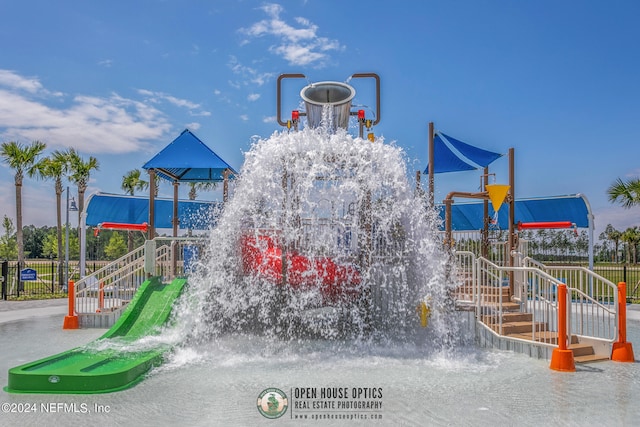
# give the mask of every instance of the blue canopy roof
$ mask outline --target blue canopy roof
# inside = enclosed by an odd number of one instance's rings
[[[478,148],[451,137],[441,132],[436,132],[434,139],[434,173],[454,172],[478,169],[480,167],[485,167],[503,155],[501,154]],[[425,175],[429,173],[429,165],[424,171]]]
[[[144,170],[152,169],[156,170],[158,176],[171,181],[190,182],[210,182],[223,181],[225,171],[232,172],[230,179],[236,174],[235,170],[206,145],[189,130],[185,129],[181,134],[143,166]]]
[[[141,224],[149,221],[149,199],[145,197],[130,196],[102,193],[96,193],[89,197],[86,210],[87,214],[86,225],[95,226],[104,222],[110,222],[132,224]],[[209,202],[185,200],[178,200],[178,216],[180,223],[180,227],[184,229],[205,230],[215,224],[215,214],[222,206],[222,202]],[[155,228],[172,228],[173,204],[173,199],[155,199]]]
[[[516,223],[564,221],[574,222],[578,228],[589,228],[591,214],[589,205],[584,196],[580,194],[543,198],[536,198],[521,200],[516,200],[514,214]],[[462,231],[481,230],[483,226],[483,203],[461,203],[452,205],[452,230]],[[508,216],[508,209],[504,205],[499,211],[496,225],[501,229],[508,229],[509,225]],[[438,205],[439,214],[444,223],[445,215],[444,205]],[[495,212],[489,202],[489,215],[492,219]]]

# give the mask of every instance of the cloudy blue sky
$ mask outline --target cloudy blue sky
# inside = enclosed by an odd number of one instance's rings
[[[375,72],[381,76],[381,123],[374,131],[406,150],[410,170],[423,170],[427,160],[427,123],[432,120],[439,130],[471,144],[502,153],[515,148],[517,198],[583,193],[589,198],[599,230],[609,223],[620,229],[640,224],[639,209],[626,210],[607,202],[606,189],[616,179],[640,176],[640,3],[633,1],[553,0],[519,1],[507,0],[395,1],[292,0],[275,3],[251,0],[141,0],[125,2],[24,0],[0,2],[0,140],[27,143],[37,139],[47,143],[47,152],[75,147],[84,157],[96,156],[101,169],[93,174],[88,193],[99,191],[119,193],[123,174],[142,165],[187,127],[236,169],[240,167],[254,137],[267,137],[280,128],[276,122],[276,78],[281,73],[304,73],[309,81],[344,80],[356,72]],[[53,183],[27,179],[24,188],[24,222],[37,225],[55,225]],[[436,200],[442,200],[451,190],[477,191],[481,172],[463,172],[436,176]],[[13,173],[4,163],[0,167],[0,214],[15,218]],[[298,92],[306,82],[289,80],[283,92],[283,113],[298,107]],[[374,102],[366,82],[356,82],[356,103],[372,106]],[[498,183],[508,181],[506,157],[491,165]],[[169,196],[169,185],[160,190]]]

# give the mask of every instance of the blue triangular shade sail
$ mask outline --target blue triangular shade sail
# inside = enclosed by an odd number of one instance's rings
[[[495,160],[502,156],[502,154],[497,153],[475,147],[451,137],[443,133],[441,133],[451,145],[453,147],[457,150],[465,157],[481,167],[486,167]]]
[[[181,134],[143,166],[144,170],[155,169],[158,175],[166,180],[185,182],[214,182],[223,180],[223,174],[226,169],[231,172],[230,179],[237,172],[190,131],[186,128]]]
[[[459,157],[454,153],[451,150],[445,143],[438,133],[436,134],[434,140],[434,173],[439,173],[463,171],[478,169],[476,167],[466,162]],[[423,173],[429,174],[429,164]]]

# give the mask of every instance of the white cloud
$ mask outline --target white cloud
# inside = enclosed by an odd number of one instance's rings
[[[261,95],[256,93],[251,93],[253,94],[248,95],[247,100],[251,102],[255,101],[259,99]]]
[[[4,86],[14,90],[19,90],[26,91],[30,93],[35,93],[43,91],[43,87],[39,80],[35,78],[28,78],[21,76],[10,70],[0,70],[0,86]]]
[[[25,78],[8,70],[0,70],[0,137],[3,141],[10,140],[42,140],[50,149],[64,149],[72,147],[86,153],[125,153],[138,151],[149,146],[149,142],[165,136],[170,131],[171,126],[165,114],[147,103],[125,98],[113,93],[106,97],[80,95],[49,105],[42,96],[54,94],[44,88],[37,78]]]
[[[249,120],[249,116],[245,114],[241,114],[243,115],[240,115],[240,119],[244,121],[248,121]]]
[[[284,10],[282,6],[275,4],[266,4],[260,9],[267,14],[268,18],[255,23],[249,27],[240,29],[240,33],[246,35],[248,39],[243,40],[242,44],[247,44],[254,38],[273,36],[277,42],[269,48],[271,52],[285,59],[291,65],[301,66],[313,64],[320,66],[329,58],[328,52],[334,50],[339,51],[344,49],[338,41],[318,36],[319,27],[303,16],[294,18],[296,26],[286,23],[280,16]]]
[[[227,64],[234,74],[238,75],[244,78],[245,82],[229,82],[230,85],[235,88],[239,88],[243,85],[254,84],[261,86],[275,76],[275,73],[265,72],[261,72],[254,68],[241,64],[235,56],[230,56],[229,62]]]

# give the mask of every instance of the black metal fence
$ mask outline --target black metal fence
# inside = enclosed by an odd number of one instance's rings
[[[63,264],[50,260],[41,261],[34,260],[21,263],[14,261],[1,261],[1,296],[2,300],[19,299],[61,298],[67,296],[67,287],[65,281],[66,270]],[[69,261],[68,280],[77,280],[79,276],[78,261]],[[107,261],[102,262],[94,261],[87,264],[87,274],[105,265]]]
[[[626,282],[627,298],[630,299],[636,300],[640,299],[640,266],[636,265],[595,265],[593,270],[596,273],[606,278],[616,284],[622,282]]]

